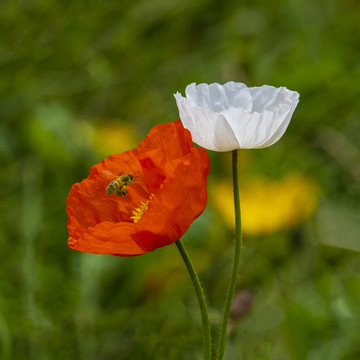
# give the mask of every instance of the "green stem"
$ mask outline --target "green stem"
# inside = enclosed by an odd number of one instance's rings
[[[197,296],[201,314],[203,327],[204,337],[204,346],[203,348],[204,360],[211,360],[211,335],[210,322],[208,313],[207,306],[203,291],[197,274],[195,271],[189,256],[187,252],[180,239],[176,243],[177,246],[186,266],[194,286],[195,290]]]
[[[239,182],[239,150],[233,150],[232,154],[233,166],[233,185],[234,195],[235,217],[236,228],[235,243],[235,250],[233,267],[232,274],[227,295],[220,332],[219,345],[217,360],[222,360],[224,356],[227,332],[227,327],[230,314],[231,306],[236,287],[240,265],[242,240],[241,223],[240,205]]]

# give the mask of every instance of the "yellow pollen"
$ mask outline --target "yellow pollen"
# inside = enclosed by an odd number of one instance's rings
[[[149,198],[149,200],[141,202],[139,207],[132,211],[133,216],[131,216],[131,220],[132,219],[134,223],[137,223],[141,218],[144,213],[148,208],[148,205],[150,201],[154,196],[154,194],[151,194]]]

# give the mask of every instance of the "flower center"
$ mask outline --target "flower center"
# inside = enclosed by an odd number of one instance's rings
[[[141,218],[144,213],[148,208],[148,205],[150,201],[154,196],[154,194],[151,194],[149,198],[149,200],[141,202],[139,207],[132,211],[133,216],[131,216],[131,220],[132,219],[134,223],[137,223]]]

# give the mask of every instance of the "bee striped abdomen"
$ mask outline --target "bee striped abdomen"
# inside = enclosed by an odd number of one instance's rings
[[[120,190],[123,185],[120,180],[116,179],[109,184],[106,189],[106,193],[109,195],[114,193]]]
[[[134,179],[133,175],[129,174],[125,174],[110,182],[106,189],[106,194],[109,195],[116,193],[117,196],[125,196],[126,198],[127,190],[127,186],[128,186],[132,183]]]

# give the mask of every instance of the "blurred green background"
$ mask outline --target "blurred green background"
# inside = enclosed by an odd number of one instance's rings
[[[93,360],[122,359],[202,359],[201,321],[192,285],[175,246],[169,246],[139,257],[125,258],[87,254],[68,249],[65,204],[70,186],[88,176],[90,167],[111,154],[135,147],[154,125],[175,120],[179,116],[172,93],[183,92],[188,83],[240,81],[250,86],[270,85],[287,87],[300,93],[300,103],[282,140],[268,149],[243,151],[241,172],[243,195],[244,246],[238,290],[244,301],[232,319],[226,359],[327,360],[360,359],[360,230],[360,151],[359,146],[360,124],[360,40],[359,27],[360,3],[355,0],[289,0],[271,1],[165,0],[102,1],[2,0],[0,4],[0,257],[0,359],[68,359]],[[206,290],[216,339],[231,267],[233,239],[231,185],[231,158],[229,154],[209,152],[212,170],[209,179],[209,201],[205,213],[193,223],[184,240]]]

